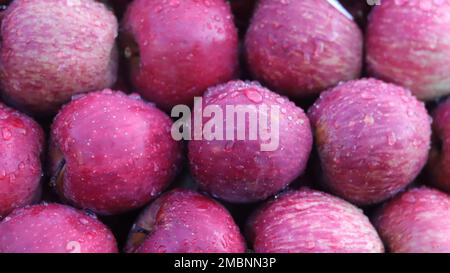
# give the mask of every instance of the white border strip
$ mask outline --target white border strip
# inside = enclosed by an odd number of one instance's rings
[[[331,5],[339,11],[350,20],[354,20],[353,16],[345,9],[339,1],[335,0],[327,0],[330,5]]]

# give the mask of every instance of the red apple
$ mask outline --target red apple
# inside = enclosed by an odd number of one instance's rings
[[[384,248],[380,238],[368,219],[360,209],[334,196],[307,188],[303,188],[297,191],[288,192],[267,203],[252,216],[248,224],[250,239],[256,252],[273,253],[340,253],[383,252]]]
[[[279,192],[304,172],[312,147],[312,135],[309,121],[303,110],[287,99],[263,87],[255,82],[232,81],[228,83],[211,88],[205,94],[201,108],[203,112],[209,107],[215,107],[222,110],[224,119],[222,128],[217,130],[223,139],[209,139],[204,134],[202,139],[194,139],[189,142],[189,156],[191,172],[202,188],[216,197],[233,203],[247,203],[262,200]],[[244,120],[239,121],[238,114],[233,115],[236,123],[230,126],[227,110],[230,106],[237,107],[249,107]],[[270,137],[264,137],[261,133],[263,117],[269,121],[267,128],[271,132]],[[203,121],[204,126],[213,118],[204,116]],[[276,117],[277,126],[269,120]],[[240,133],[245,133],[245,137],[237,138]],[[229,138],[228,131],[233,133],[233,138]],[[278,115],[271,111],[278,109]],[[249,138],[254,133],[254,139]]]
[[[431,120],[425,108],[424,104],[420,102],[405,88],[373,79],[362,79],[342,84],[322,94],[320,98],[309,111],[309,116],[314,128],[317,147],[320,158],[325,184],[332,192],[358,205],[369,205],[381,202],[396,194],[414,180],[427,161],[431,137]]]
[[[450,197],[449,195],[427,187],[422,187],[409,190],[385,204],[374,219],[374,223],[381,237],[386,244],[388,251],[396,253],[425,253],[429,252],[434,253],[439,252],[446,253],[450,252]]]
[[[425,1],[383,0],[381,4],[375,7],[370,15],[369,20],[366,45],[368,69],[370,74],[381,79],[401,85],[411,89],[412,93],[420,99],[425,100],[431,100],[450,93],[450,54],[450,1]]]
[[[41,115],[55,114],[62,104],[70,100],[71,96],[78,93],[99,90],[110,86],[116,81],[117,63],[117,51],[115,45],[115,40],[118,30],[117,21],[113,13],[106,8],[104,4],[93,0],[64,1],[56,0],[15,0],[8,7],[1,22],[0,71],[0,82],[4,97],[10,102],[26,111]]]
[[[153,253],[156,252],[161,253],[165,252],[174,253],[209,253],[213,252],[226,253],[240,253],[245,252],[246,247],[244,239],[233,219],[226,209],[214,200],[190,190],[176,189],[160,197],[144,210],[132,229],[127,246],[127,252]]]
[[[195,96],[201,96],[208,87],[227,81],[233,78],[237,72],[238,62],[238,41],[237,32],[229,6],[224,0],[198,1],[194,0],[172,1],[148,0],[135,0],[129,5],[123,21],[123,43],[125,55],[129,59],[131,78],[132,82],[142,96],[154,102],[163,109],[168,110],[175,105],[182,104],[191,105]]]
[[[40,182],[42,174],[40,157],[44,146],[44,133],[39,125],[32,119],[0,103],[0,219],[10,213],[13,209],[27,205],[39,198],[40,192]]]
[[[0,223],[0,253],[112,253],[118,251],[115,239],[112,233],[99,221],[95,217],[74,209],[70,207],[58,204],[42,204],[33,206],[17,209]]]
[[[260,0],[252,19],[245,41],[247,60],[250,70],[256,79],[267,85],[273,90],[294,97],[304,97],[317,95],[326,88],[333,86],[341,81],[358,78],[360,74],[362,65],[363,40],[361,32],[355,22],[347,17],[325,0],[308,0],[296,1],[274,0]]]
[[[128,96],[120,92],[114,92],[110,90],[106,90],[99,92],[89,93],[73,100],[60,111],[54,121],[51,134],[52,139],[50,155],[52,163],[53,181],[59,193],[66,199],[79,207],[89,209],[102,214],[116,214],[140,207],[158,195],[171,181],[176,174],[181,157],[181,145],[171,138],[171,119],[164,113],[152,105],[144,102],[137,94]]]

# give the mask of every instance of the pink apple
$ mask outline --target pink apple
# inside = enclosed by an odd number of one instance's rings
[[[13,209],[27,205],[39,198],[41,189],[40,183],[42,175],[41,164],[41,154],[43,150],[44,142],[44,133],[40,126],[33,120],[23,114],[0,103],[0,219],[10,213]]]
[[[448,60],[450,56],[450,1],[427,1],[383,0],[381,4],[375,7],[369,17],[366,45],[367,53],[366,57],[370,74],[381,79],[401,85],[411,89],[412,93],[420,99],[425,100],[431,100],[450,93],[450,64]]]
[[[42,204],[14,210],[14,212],[0,222],[0,253],[110,253],[117,252],[117,245],[114,237],[107,227],[98,220],[92,216],[67,206],[56,204]]]
[[[271,0],[259,0],[246,36],[245,45],[248,65],[251,72],[255,78],[275,91],[294,97],[305,97],[317,95],[325,89],[343,81],[358,78],[361,72],[363,47],[363,39],[361,31],[355,22],[325,0],[305,0],[299,1]]]
[[[423,103],[418,101],[406,88],[372,79],[362,79],[341,84],[323,93],[320,98],[309,111],[309,116],[314,127],[316,144],[323,171],[323,181],[328,189],[335,194],[358,205],[369,205],[381,202],[394,195],[413,181],[420,172],[427,161],[431,137],[431,119],[428,114]]]
[[[383,245],[377,233],[369,220],[360,209],[345,201],[325,193],[307,188],[303,188],[297,191],[288,192],[263,205],[250,219],[248,225],[250,239],[256,252],[271,253],[355,253],[370,252],[377,253],[385,251]]]
[[[227,201],[237,203],[247,203],[263,200],[282,190],[303,173],[306,167],[312,147],[312,134],[310,124],[303,110],[287,99],[263,87],[255,82],[232,81],[209,89],[203,97],[203,103],[199,108],[207,112],[210,107],[220,109],[223,113],[219,124],[223,125],[218,131],[218,138],[209,139],[206,134],[200,139],[195,139],[195,134],[189,144],[189,158],[191,172],[202,188],[214,196]],[[248,110],[243,119],[238,119],[243,113],[236,110],[232,118],[226,116],[230,114],[230,107],[234,107]],[[203,116],[204,130],[213,118]],[[266,131],[264,127],[264,120],[268,121]],[[229,124],[229,120],[235,120],[235,124]]]
[[[429,252],[434,253],[439,252],[446,253],[450,252],[450,197],[449,195],[427,187],[422,187],[409,190],[385,204],[378,213],[374,220],[375,225],[377,228],[381,237],[386,244],[388,251],[396,253],[420,253]]]

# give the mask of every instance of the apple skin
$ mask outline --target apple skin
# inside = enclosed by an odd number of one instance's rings
[[[249,105],[257,107],[264,104],[270,107],[278,106],[280,110],[279,117],[279,145],[274,151],[261,151],[261,144],[266,142],[258,135],[257,140],[250,140],[247,136],[245,140],[191,140],[188,145],[189,151],[188,155],[192,174],[202,189],[223,200],[234,203],[248,203],[263,200],[287,187],[290,183],[304,172],[312,147],[312,133],[309,121],[303,110],[287,99],[263,87],[256,82],[231,81],[231,82],[210,88],[203,97],[203,109],[209,105],[216,105],[222,109],[225,117],[227,106],[235,105]],[[247,117],[245,127],[247,133],[251,129]],[[226,124],[224,123],[222,134],[226,134]],[[206,118],[202,119],[204,124],[211,118]],[[233,128],[236,136],[237,128],[236,123]],[[261,111],[257,108],[250,112]]]
[[[385,0],[381,5],[374,7],[369,17],[368,30],[366,40],[367,62],[370,75],[391,82],[404,86],[410,89],[415,96],[422,100],[431,100],[450,93],[450,65],[448,61],[450,54],[450,1],[403,1]]]
[[[171,132],[172,121],[166,114],[150,104],[145,102],[137,95],[128,96],[123,93],[108,90],[82,95],[63,107],[56,117],[52,126],[50,154],[54,183],[60,195],[76,206],[93,211],[100,214],[116,214],[141,207],[159,194],[171,181],[177,173],[182,155],[182,148],[180,143],[172,139]]]
[[[422,187],[410,189],[388,202],[379,210],[374,218],[374,224],[389,251],[395,253],[450,253],[450,196],[447,194],[434,189],[423,186]]]
[[[275,91],[293,97],[309,97],[317,95],[325,89],[333,86],[339,82],[358,78],[362,70],[363,38],[361,31],[354,21],[349,19],[325,0],[286,1],[282,0],[259,0],[245,39],[247,61],[250,71],[254,78]]]
[[[248,224],[248,237],[252,241],[254,250],[258,253],[377,253],[384,252],[383,244],[374,227],[360,209],[341,199],[325,193],[307,188],[302,188],[296,191],[287,192],[265,204],[250,217]]]
[[[142,96],[155,103],[164,110],[169,110],[174,106],[180,104],[191,105],[195,96],[201,96],[208,87],[233,79],[237,75],[238,67],[238,36],[229,4],[222,0],[199,1],[187,0],[173,2],[156,0],[135,0],[129,5],[122,24],[123,36],[122,42],[125,54],[129,61],[131,81]]]
[[[71,96],[78,93],[99,90],[109,87],[116,81],[117,65],[118,56],[115,41],[118,31],[118,23],[113,13],[106,8],[104,4],[93,0],[66,1],[54,0],[18,0],[12,2],[7,9],[2,20],[1,34],[2,40],[0,51],[0,82],[5,100],[23,110],[38,115],[48,115],[55,114],[61,105],[70,100]]]
[[[116,241],[113,235],[108,228],[93,216],[77,210],[71,207],[54,203],[56,204],[41,204],[17,209],[4,219],[0,224],[0,253],[114,253],[118,251]]]
[[[180,189],[175,189],[163,195],[157,199],[149,206],[144,210],[133,227],[129,239],[126,249],[127,252],[150,253],[243,253],[246,249],[246,243],[232,217],[224,207],[214,200],[192,190]]]
[[[447,192],[450,192],[450,98],[438,105],[433,114],[433,134],[434,132],[433,145],[430,154],[427,168],[431,176],[431,184]]]
[[[44,133],[40,126],[33,120],[27,116],[13,109],[6,106],[0,102],[0,204],[0,219],[8,214],[16,208],[27,205],[39,198],[41,187],[40,183],[42,175],[41,160],[41,156],[44,144]]]
[[[308,114],[314,128],[316,144],[323,171],[323,181],[328,190],[341,197],[357,205],[372,205],[383,201],[394,195],[413,181],[420,172],[427,161],[431,138],[431,119],[428,114],[423,103],[419,101],[405,88],[373,79],[362,79],[341,84],[325,92],[321,96],[309,110]]]

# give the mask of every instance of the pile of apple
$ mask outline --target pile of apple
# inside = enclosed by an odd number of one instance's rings
[[[107,0],[2,0],[0,39],[0,252],[312,252],[450,252],[450,99],[445,99],[450,93],[450,1],[420,0],[342,1],[346,10],[335,0]],[[275,105],[280,107],[279,147],[273,151],[260,151],[261,140],[207,140],[175,141],[171,134],[171,108],[180,104],[192,106],[195,97],[203,97],[203,107],[214,104],[224,109],[230,105]]]

